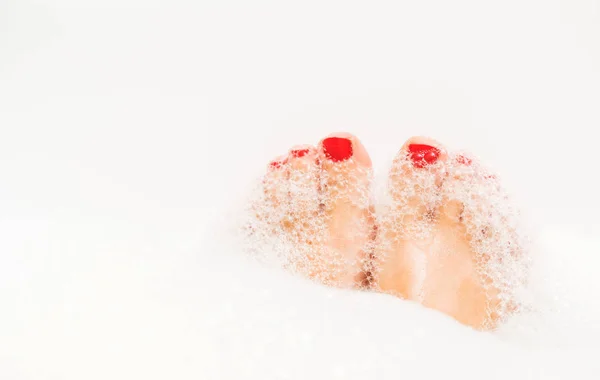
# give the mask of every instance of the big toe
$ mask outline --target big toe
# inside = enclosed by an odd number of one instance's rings
[[[392,206],[395,215],[402,217],[395,222],[403,224],[402,230],[407,234],[414,234],[420,230],[424,230],[432,220],[440,203],[440,187],[445,177],[445,162],[448,156],[445,147],[435,140],[425,137],[413,137],[406,141],[395,158],[390,171],[388,183],[388,191],[393,201]]]
[[[336,213],[343,213],[345,209],[360,206],[364,206],[370,202],[369,195],[369,188],[372,175],[372,167],[371,160],[365,148],[357,137],[348,133],[339,132],[328,136],[319,143],[320,154],[319,159],[321,170],[320,190],[329,210]]]
[[[435,214],[440,202],[440,188],[444,175],[444,166],[447,156],[445,148],[437,141],[424,137],[413,137],[406,141],[394,159],[389,175],[386,189],[388,202],[381,204],[378,213],[378,233],[376,237],[376,248],[374,258],[374,268],[375,288],[385,292],[390,292],[405,298],[414,299],[418,296],[414,291],[416,284],[422,281],[424,264],[418,260],[421,251],[427,247],[434,236],[434,225]]]
[[[319,143],[321,175],[319,185],[321,210],[327,229],[326,249],[322,255],[323,259],[328,261],[328,272],[334,274],[335,281],[344,284],[364,281],[360,277],[365,275],[368,270],[374,223],[372,212],[371,188],[372,174],[371,160],[364,146],[357,137],[348,133],[341,132],[330,135]]]

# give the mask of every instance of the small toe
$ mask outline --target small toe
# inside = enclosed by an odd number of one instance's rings
[[[290,151],[287,158],[288,166],[288,198],[296,220],[305,221],[314,216],[318,209],[319,187],[320,169],[317,163],[317,149],[309,145],[301,145],[293,147]]]
[[[269,164],[265,175],[263,178],[263,187],[265,198],[268,204],[273,207],[277,207],[282,202],[286,202],[288,197],[287,181],[289,174],[287,160],[287,155],[281,155],[272,160]]]

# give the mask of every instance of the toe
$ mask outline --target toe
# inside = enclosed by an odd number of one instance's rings
[[[445,160],[447,155],[446,151],[440,143],[430,138],[421,136],[415,136],[406,141],[400,152],[405,158],[408,158],[413,167],[420,169],[430,167],[437,163]]]
[[[317,164],[317,149],[309,145],[301,145],[293,147],[290,151],[287,158],[288,168],[288,200],[290,204],[290,209],[293,210],[294,218],[303,221],[315,216],[318,209],[319,168]]]
[[[469,276],[470,282],[465,282],[461,288],[457,290],[460,300],[468,300],[469,304],[462,307],[456,313],[457,318],[466,323],[483,328],[494,326],[516,308],[516,290],[523,283],[527,269],[526,259],[523,255],[524,243],[518,231],[518,212],[499,184],[497,177],[484,167],[474,158],[458,153],[449,159],[448,174],[441,189],[443,199],[440,211],[439,230],[444,231],[456,241],[453,245],[453,258],[455,267],[469,263],[473,264],[472,274]]]
[[[402,215],[405,224],[409,223],[414,226],[415,220],[430,221],[435,216],[436,210],[440,203],[439,188],[445,177],[445,166],[448,156],[443,145],[432,139],[424,137],[412,137],[403,146],[395,158],[390,172],[389,185],[389,193],[394,201],[395,215]]]
[[[473,237],[479,237],[484,230],[486,235],[493,229],[491,224],[496,224],[498,228],[503,222],[494,219],[502,214],[495,208],[508,206],[505,195],[499,184],[497,177],[479,163],[475,158],[462,154],[453,154],[449,159],[446,167],[447,175],[441,188],[442,202],[440,209],[440,214],[447,222],[460,222]]]
[[[322,140],[319,145],[319,161],[321,170],[320,191],[326,211],[338,214],[344,214],[369,207],[370,201],[370,185],[372,174],[371,160],[365,148],[357,137],[348,133],[340,132],[331,135]]]
[[[288,189],[286,184],[289,176],[288,164],[286,155],[282,155],[277,157],[270,162],[266,173],[263,179],[263,187],[265,199],[269,206],[278,207],[282,202],[285,203],[288,198]]]
[[[291,168],[301,173],[305,173],[314,167],[316,162],[317,150],[314,146],[308,145],[295,145],[289,152],[286,161],[290,164]]]
[[[319,145],[323,154],[328,161],[327,162],[331,165],[337,162],[342,162],[350,160],[362,167],[369,168],[373,165],[365,147],[357,137],[347,132],[338,132],[331,134],[321,141]]]
[[[394,162],[394,168],[401,170],[402,174],[421,173],[427,171],[433,171],[439,168],[441,163],[445,162],[448,157],[445,147],[440,143],[430,138],[421,136],[415,136],[406,141],[396,156]],[[419,169],[426,169],[424,170],[417,170]]]
[[[328,271],[334,273],[336,282],[347,285],[352,283],[363,274],[368,263],[368,257],[370,249],[368,245],[372,240],[373,221],[371,213],[371,199],[370,188],[372,177],[371,160],[364,146],[356,136],[343,132],[330,134],[318,144],[319,155],[320,175],[319,187],[321,211],[326,223],[328,231],[328,255],[327,260],[333,263]]]
[[[418,297],[418,285],[422,280],[423,258],[423,249],[429,245],[434,234],[434,222],[440,202],[439,188],[444,178],[444,164],[447,159],[446,149],[437,141],[424,137],[411,137],[402,147],[393,161],[388,180],[388,192],[391,203],[383,206],[379,213],[379,230],[376,253],[377,265],[376,285],[380,290],[393,293],[405,298],[414,299]]]

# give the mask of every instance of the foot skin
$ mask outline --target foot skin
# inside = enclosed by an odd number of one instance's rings
[[[370,193],[372,174],[371,160],[361,142],[354,136],[347,133],[335,133],[325,138],[316,146],[305,145],[292,148],[287,154],[272,161],[263,180],[261,196],[251,204],[256,217],[251,225],[251,240],[256,252],[263,255],[267,251],[267,260],[275,261],[287,269],[328,285],[348,288],[365,286],[369,279],[374,225]]]
[[[378,211],[378,228],[374,257],[377,262],[373,286],[376,290],[394,294],[402,298],[419,302],[425,306],[446,313],[462,323],[483,330],[494,329],[502,320],[516,310],[515,292],[523,281],[526,267],[522,243],[517,235],[515,212],[509,205],[498,184],[495,176],[491,175],[474,160],[458,154],[449,153],[439,142],[423,137],[413,137],[406,142],[395,159],[389,175],[388,196],[390,203]]]

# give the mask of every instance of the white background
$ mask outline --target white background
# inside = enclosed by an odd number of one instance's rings
[[[543,377],[563,375],[573,369],[595,378],[584,353],[597,351],[599,334],[598,280],[594,280],[598,249],[588,241],[598,233],[598,133],[600,125],[600,3],[596,1],[299,1],[138,1],[0,0],[0,301],[0,372],[6,379],[121,378],[263,378],[402,377],[402,372],[452,375],[471,367],[474,376],[503,376]],[[253,266],[222,248],[209,228],[227,220],[267,161],[297,143],[313,143],[336,129],[350,131],[361,137],[380,171],[410,135],[428,135],[457,148],[469,149],[498,171],[538,231],[554,238],[537,285],[545,295],[560,289],[567,301],[560,301],[562,316],[526,340],[520,332],[539,325],[530,321],[508,330],[509,348],[497,342],[498,336],[474,335],[436,314],[380,296],[331,291]],[[523,357],[520,350],[529,350],[518,366],[493,364]],[[475,352],[487,357],[477,365],[466,359]],[[528,349],[531,342],[548,344],[548,350]],[[454,348],[446,352],[431,350],[443,342]],[[372,310],[346,314],[358,304]],[[455,349],[458,341],[471,343],[463,351]],[[455,373],[439,364],[452,362]],[[569,332],[579,327],[581,336]],[[571,366],[566,358],[580,361]]]

